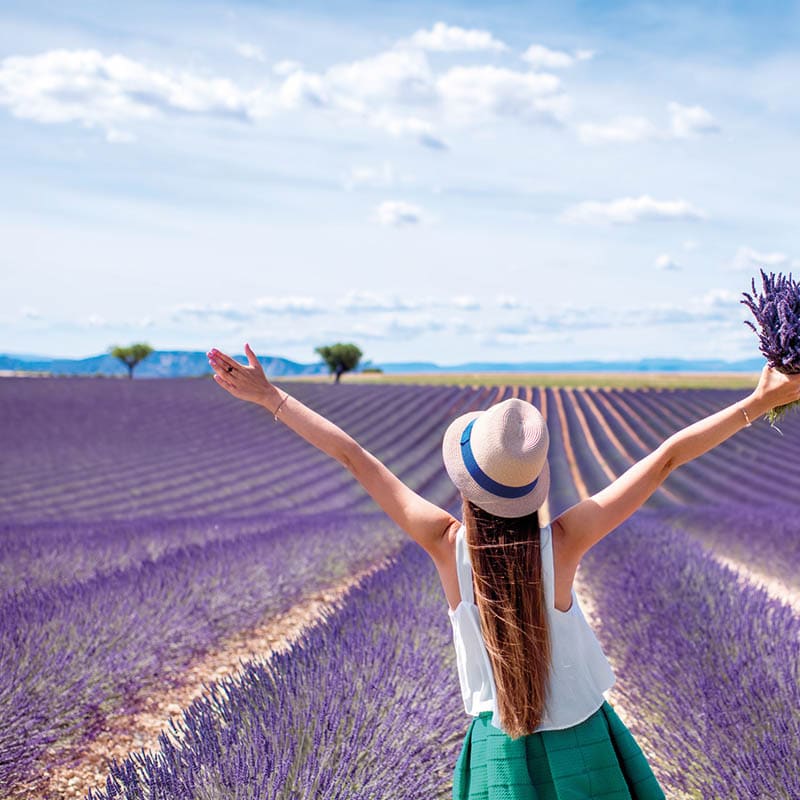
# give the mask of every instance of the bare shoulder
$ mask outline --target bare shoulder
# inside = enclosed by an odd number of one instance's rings
[[[444,561],[451,561],[455,562],[455,549],[457,533],[461,526],[461,522],[453,517],[447,524],[441,534],[434,547],[428,550],[435,562]]]
[[[562,520],[560,517],[550,521],[551,536],[554,552],[556,549],[563,550],[567,542],[567,532]]]
[[[551,522],[551,536],[553,548],[554,560],[560,564],[577,566],[585,550],[584,543],[575,528],[576,520],[570,517],[571,508]]]
[[[456,536],[461,524],[458,520],[454,519],[447,527],[437,545],[435,550],[428,550],[437,568],[445,595],[452,610],[456,608],[461,600],[458,582],[455,550],[456,542]]]
[[[572,602],[571,597],[575,575],[580,561],[580,557],[570,539],[563,522],[557,518],[550,523],[553,554],[554,588],[555,604],[557,609],[565,612],[569,610]]]

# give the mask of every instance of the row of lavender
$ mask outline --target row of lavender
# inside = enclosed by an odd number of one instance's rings
[[[13,445],[3,463],[3,498],[7,508],[0,531],[0,783],[10,787],[41,767],[46,753],[49,766],[69,756],[69,747],[94,736],[109,712],[134,709],[151,690],[166,691],[179,680],[185,665],[230,634],[274,617],[305,598],[377,562],[396,551],[404,537],[344,470],[256,409],[237,402],[218,403],[223,394],[210,382],[173,381],[126,384],[80,380],[20,381],[1,382],[3,437]],[[445,389],[428,397],[402,390],[392,397],[366,398],[351,387],[298,387],[320,411],[337,420],[345,410],[348,428],[394,465],[398,472],[446,505],[455,495],[431,460],[431,443],[452,414],[488,404],[506,390],[469,393]],[[380,429],[376,420],[388,412],[393,425]],[[35,506],[39,518],[28,520]]]
[[[205,379],[152,382],[5,379],[0,392],[0,433],[6,446],[0,472],[0,515],[15,522],[70,519],[83,521],[173,516],[245,515],[278,510],[314,512],[332,508],[375,508],[339,466],[272,421],[264,409],[235,400]],[[406,480],[435,502],[446,505],[453,495],[441,467],[438,446],[446,423],[455,415],[513,395],[526,396],[546,412],[556,448],[565,436],[570,437],[587,489],[592,493],[656,446],[672,432],[744,396],[739,390],[669,391],[528,389],[521,387],[480,388],[342,385],[334,390],[324,385],[286,384],[296,396],[340,424]],[[768,498],[792,502],[800,492],[800,429],[790,418],[779,433],[762,421],[672,475],[651,503],[652,508],[675,502],[714,502],[734,495],[743,501],[761,505]],[[552,497],[558,510],[577,497],[567,489],[564,497]],[[599,464],[592,445],[604,456],[607,470]],[[556,492],[575,481],[553,481]],[[298,482],[307,474],[315,477],[299,489]]]
[[[112,769],[104,791],[90,794],[94,800],[147,797],[151,800],[189,800],[222,795],[255,800],[302,798],[450,797],[452,772],[468,720],[461,705],[451,641],[438,579],[428,557],[415,545],[407,545],[390,568],[368,580],[352,594],[345,607],[307,634],[290,652],[248,664],[237,677],[225,680],[186,710],[172,738],[162,736],[159,754],[136,754]],[[800,647],[800,619],[759,589],[739,587],[734,574],[717,564],[691,537],[664,524],[658,511],[644,511],[598,545],[585,562],[586,580],[603,622],[599,632],[634,714],[630,724],[635,735],[653,747],[651,761],[669,796],[714,797],[723,800],[770,797],[779,800],[800,796],[800,687],[796,678]]]
[[[663,510],[663,519],[691,534],[710,551],[778,580],[791,589],[800,590],[800,536],[797,477],[800,473],[799,421],[790,417],[781,422],[780,433],[761,419],[710,452],[672,473],[661,490],[646,506]],[[609,415],[606,429],[587,413],[592,402],[591,393],[575,393],[575,406],[565,405],[569,422],[564,435],[571,437],[578,472],[590,494],[598,490],[687,421],[711,414],[733,401],[730,391],[672,391],[660,393],[607,393],[607,400],[600,391],[595,396],[618,409],[618,415]],[[612,474],[605,474],[588,444],[592,440]],[[585,409],[580,425],[574,409]],[[638,442],[626,437],[624,425]]]
[[[611,468],[613,475],[619,474],[677,430],[740,399],[744,393],[731,390],[674,390],[657,392],[597,390],[577,392],[570,390],[547,390],[567,394],[564,404],[567,420],[567,434],[571,437],[581,473],[590,494],[608,484],[610,477],[602,468],[589,446],[592,441]],[[679,468],[666,481],[664,487],[674,500],[683,503],[711,503],[735,497],[744,502],[762,506],[774,500],[792,502],[800,495],[800,428],[795,420],[788,420],[779,433],[762,419],[697,459]]]
[[[671,523],[670,512],[642,510],[586,555],[582,568],[602,622],[598,634],[614,664],[627,709],[634,714],[631,726],[654,750],[653,760],[669,795],[680,791],[692,797],[738,798],[794,798],[800,794],[800,620],[788,605],[771,598],[762,588],[741,584],[736,573],[718,563],[693,536]],[[796,506],[776,505],[760,513],[761,529],[775,541],[785,529],[787,517],[796,516]]]
[[[19,776],[49,744],[90,736],[105,711],[130,703],[149,686],[167,684],[186,661],[230,632],[280,611],[309,592],[384,556],[402,540],[398,531],[377,514],[371,500],[344,471],[255,408],[233,400],[203,381],[130,382],[67,381],[4,382],[0,396],[4,440],[14,443],[2,477],[8,522],[0,531],[0,660],[4,655],[0,716],[8,733],[0,746],[0,778]],[[453,490],[442,470],[438,452],[444,427],[454,415],[518,393],[546,411],[551,429],[554,515],[580,497],[566,447],[576,459],[580,479],[593,491],[608,482],[594,453],[599,451],[616,472],[678,427],[735,399],[736,393],[530,391],[518,388],[479,389],[295,385],[291,391],[339,423],[430,499],[455,510]],[[712,463],[715,452],[670,476],[671,496],[662,491],[650,503],[655,507],[680,500],[720,500],[733,491],[744,500],[754,497],[746,478],[759,463],[767,476],[775,472],[760,454],[767,446],[782,459],[786,487],[797,484],[796,434],[787,421],[782,439],[760,422],[739,436],[741,450]],[[154,627],[131,625],[130,606],[140,607],[143,597]],[[284,542],[291,531],[296,546]],[[797,541],[775,534],[776,541]],[[187,579],[199,589],[187,591]]]
[[[402,545],[401,533],[381,514],[333,514],[223,520],[198,524],[196,520],[170,520],[127,523],[110,522],[91,532],[87,550],[80,546],[80,530],[70,528],[69,541],[76,543],[76,556],[69,558],[62,538],[54,539],[57,555],[43,563],[55,565],[51,581],[35,572],[26,588],[7,593],[0,606],[0,786],[10,786],[35,772],[48,748],[56,749],[59,757],[47,759],[50,766],[69,755],[66,745],[75,745],[98,734],[107,713],[122,710],[133,713],[152,691],[164,692],[179,682],[187,665],[229,635],[286,612],[299,601],[387,558]],[[92,570],[92,552],[101,563],[108,552],[132,558],[128,565]],[[164,552],[157,558],[132,559],[154,539]],[[67,564],[76,563],[82,576],[70,581]],[[40,532],[36,547],[48,547]],[[16,536],[25,536],[25,529],[15,529]]]
[[[366,579],[348,598],[348,603],[304,635],[289,651],[248,663],[238,675],[219,682],[207,696],[194,702],[172,730],[173,737],[162,736],[158,754],[136,754],[112,769],[104,792],[90,793],[90,798],[146,797],[150,800],[180,800],[203,797],[272,798],[435,798],[446,792],[463,727],[463,708],[457,686],[453,685],[455,665],[441,590],[429,557],[413,543],[407,543],[392,565]]]
[[[10,379],[0,391],[0,432],[9,449],[0,471],[4,492],[0,499],[0,513],[17,521],[78,519],[83,520],[175,515],[246,514],[284,509],[317,511],[333,507],[351,507],[360,495],[338,465],[274,422],[265,410],[229,397],[208,380],[183,380],[126,384],[70,379],[49,382],[51,391],[40,398],[39,382]],[[420,485],[435,475],[438,465],[426,457],[449,418],[463,411],[481,408],[509,393],[510,389],[463,390],[453,387],[335,387],[300,384],[290,387],[301,400],[343,426],[377,456]],[[297,491],[298,478],[312,473],[316,479]]]

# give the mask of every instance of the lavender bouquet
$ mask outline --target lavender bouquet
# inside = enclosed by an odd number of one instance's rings
[[[763,289],[761,293],[756,292],[754,277],[752,281],[752,295],[744,291],[741,302],[750,308],[760,328],[760,332],[750,320],[744,321],[759,335],[760,349],[770,365],[783,373],[790,374],[800,373],[800,284],[793,280],[791,273],[787,276],[773,273],[767,274],[761,269]],[[789,409],[800,404],[800,400],[774,408],[766,414],[771,425]]]

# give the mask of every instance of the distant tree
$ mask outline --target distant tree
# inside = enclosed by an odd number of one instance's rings
[[[363,354],[361,350],[355,345],[350,343],[337,343],[329,346],[322,346],[315,348],[315,352],[319,355],[327,365],[331,374],[335,374],[335,383],[339,383],[341,375],[345,372],[356,368]]]
[[[129,379],[132,379],[134,367],[141,361],[154,351],[150,345],[145,343],[137,343],[127,347],[113,346],[109,350],[112,356],[119,359],[128,367],[129,373]]]
[[[361,363],[359,370],[360,373],[376,373],[381,374],[383,373],[383,369],[375,365],[372,360],[369,359]]]

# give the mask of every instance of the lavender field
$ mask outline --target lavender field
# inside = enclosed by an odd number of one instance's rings
[[[208,379],[125,380],[4,378],[0,385],[0,798],[27,797],[40,779],[97,737],[109,714],[136,710],[146,697],[179,686],[186,669],[231,634],[280,616],[304,600],[372,566],[375,570],[285,652],[249,662],[183,710],[179,727],[154,752],[134,751],[107,766],[104,784],[78,787],[74,796],[100,798],[449,798],[452,769],[469,720],[463,712],[444,595],[428,557],[384,516],[348,472],[277,423],[264,409],[235,400]],[[598,620],[594,627],[617,671],[619,703],[671,798],[800,798],[800,539],[800,419],[783,419],[780,434],[761,419],[713,451],[675,471],[642,509],[588,554],[578,574]],[[459,514],[459,503],[441,463],[441,436],[453,416],[517,395],[542,409],[550,428],[552,488],[545,514],[550,518],[599,489],[677,429],[746,395],[743,390],[631,390],[284,383],[282,387],[341,426],[426,498]]]

